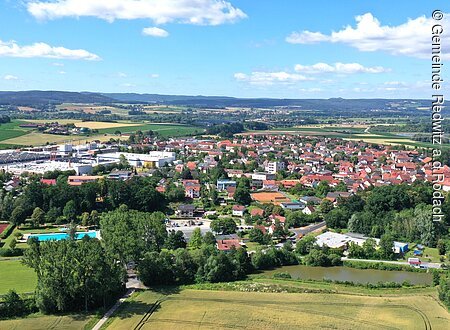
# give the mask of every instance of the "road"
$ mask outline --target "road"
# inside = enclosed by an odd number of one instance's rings
[[[112,306],[92,329],[93,330],[99,330],[103,325],[119,307],[127,298],[129,298],[134,291],[134,289],[129,289],[126,294],[123,296]]]

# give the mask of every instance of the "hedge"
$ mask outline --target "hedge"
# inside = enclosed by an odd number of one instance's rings
[[[10,225],[0,234],[0,239],[5,239],[11,234],[15,227],[16,226],[12,224],[8,224]]]
[[[23,250],[19,248],[12,249],[8,248],[0,248],[0,257],[11,257],[22,256],[23,254]]]
[[[415,268],[408,265],[400,264],[395,264],[380,262],[369,262],[359,261],[343,260],[343,266],[359,269],[373,269],[393,271],[398,271],[421,272],[426,272],[426,269]]]

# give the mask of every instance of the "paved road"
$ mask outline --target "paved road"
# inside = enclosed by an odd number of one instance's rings
[[[92,329],[93,330],[99,330],[103,325],[127,298],[129,298],[134,291],[134,289],[129,289],[126,294],[115,303],[114,306],[111,307],[99,321]]]

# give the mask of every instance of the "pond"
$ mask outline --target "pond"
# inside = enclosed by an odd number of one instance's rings
[[[432,285],[432,275],[429,273],[425,273],[401,271],[373,270],[374,269],[358,269],[340,266],[338,267],[314,267],[302,265],[294,265],[292,266],[285,266],[275,269],[276,270],[265,271],[264,274],[271,277],[274,273],[286,272],[290,274],[293,279],[327,280],[336,281],[350,281],[355,283],[364,284],[368,283],[375,284],[379,282],[394,282],[400,284],[405,281],[415,285]]]

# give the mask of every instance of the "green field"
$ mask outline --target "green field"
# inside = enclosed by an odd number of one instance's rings
[[[313,329],[354,329],[358,328],[369,329],[445,329],[450,321],[450,316],[446,310],[440,306],[432,296],[426,295],[409,296],[411,295],[366,296],[326,293],[277,293],[243,292],[186,289],[170,294],[165,294],[149,291],[138,293],[122,306],[116,315],[107,324],[106,329],[132,329],[139,325],[141,329],[290,329],[308,328]]]
[[[14,120],[9,123],[1,124],[0,125],[0,142],[2,142],[6,140],[12,139],[28,134],[30,131],[30,129],[24,128],[20,128],[19,125],[25,122],[18,120]]]
[[[30,293],[34,292],[37,282],[37,278],[35,273],[32,269],[25,266],[21,264],[20,260],[6,260],[0,259],[0,295],[7,293],[10,289],[14,289],[17,293]]]
[[[170,124],[165,124],[146,123],[136,126],[127,126],[115,128],[110,128],[100,129],[98,133],[105,134],[113,134],[117,131],[120,131],[122,133],[130,133],[135,132],[139,130],[144,131],[152,130],[152,131],[157,132],[162,136],[179,136],[191,134],[196,131],[200,132],[204,131],[200,128],[186,125]]]
[[[173,137],[193,134],[197,132],[202,133],[203,129],[197,127],[186,125],[182,125],[170,123],[149,123],[123,122],[124,126],[98,129],[99,133],[88,136],[76,135],[67,136],[63,135],[44,134],[35,130],[25,129],[18,128],[19,120],[12,123],[0,126],[0,137],[1,147],[5,148],[18,145],[42,145],[48,143],[57,143],[76,142],[83,143],[97,140],[106,141],[112,138],[117,138],[115,132],[119,131],[122,133],[131,133],[139,130],[144,131],[151,130],[158,133],[164,137]],[[76,123],[80,121],[74,120],[64,120],[63,123],[72,122]]]

